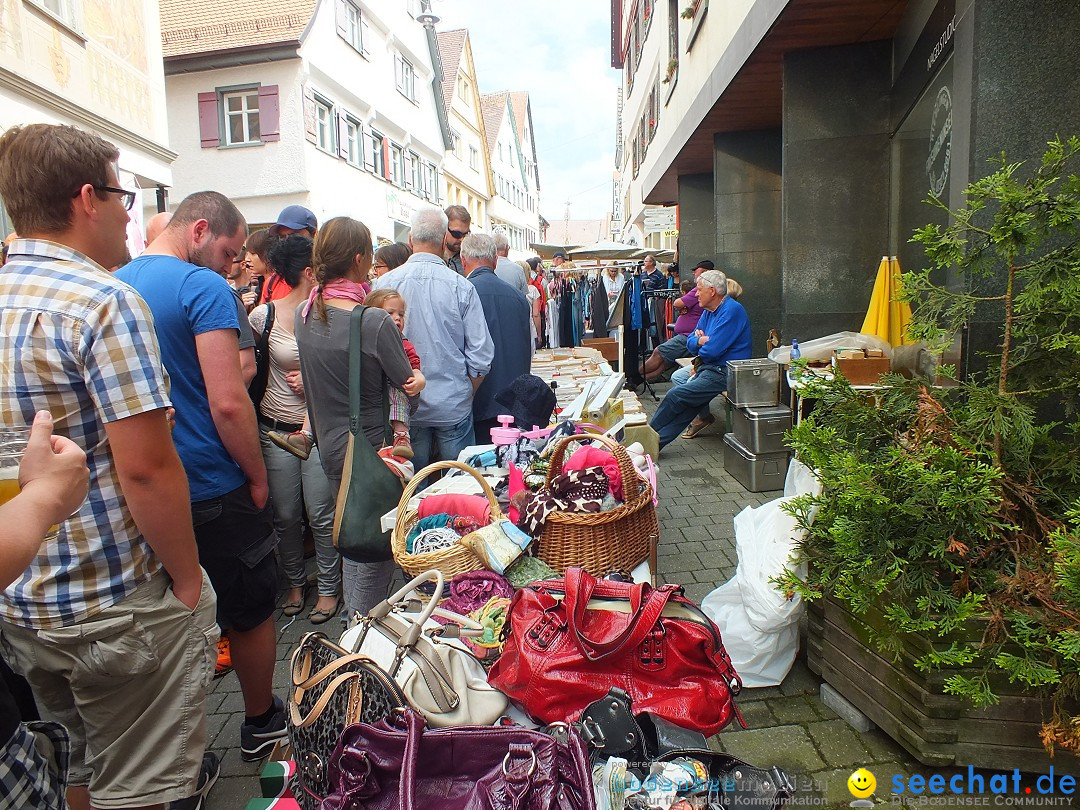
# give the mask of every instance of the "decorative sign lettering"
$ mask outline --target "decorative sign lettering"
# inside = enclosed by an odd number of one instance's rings
[[[928,73],[932,71],[936,64],[955,34],[956,24],[956,18],[954,14],[935,44],[930,54],[927,58],[926,68]]]
[[[939,197],[943,194],[947,183],[950,168],[953,119],[953,106],[948,86],[942,86],[936,96],[930,127],[930,151],[925,165],[930,184],[930,190],[933,195]]]

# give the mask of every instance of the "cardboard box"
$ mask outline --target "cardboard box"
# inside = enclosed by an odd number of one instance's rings
[[[878,383],[881,375],[891,370],[891,362],[889,358],[883,357],[867,357],[865,350],[841,350],[833,353],[833,366],[853,385],[872,385]]]
[[[284,797],[293,798],[289,783],[296,770],[295,762],[290,761],[268,761],[260,771],[260,788],[261,796],[268,799]]]

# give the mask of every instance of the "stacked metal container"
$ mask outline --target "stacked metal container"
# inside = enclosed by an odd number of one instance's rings
[[[748,490],[754,492],[783,489],[789,458],[789,451],[783,441],[784,432],[792,426],[792,413],[790,408],[779,404],[780,386],[780,365],[768,359],[751,359],[727,362],[727,398],[732,406],[732,431],[725,435],[724,461],[726,471]]]

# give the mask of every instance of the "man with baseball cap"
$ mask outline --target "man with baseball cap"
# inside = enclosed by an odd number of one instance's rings
[[[297,205],[288,205],[280,212],[275,223],[268,230],[274,238],[283,238],[292,234],[305,233],[313,239],[316,234],[318,226],[317,218],[311,210],[303,206]],[[266,303],[286,297],[292,289],[277,272],[272,272],[267,279],[260,303]]]

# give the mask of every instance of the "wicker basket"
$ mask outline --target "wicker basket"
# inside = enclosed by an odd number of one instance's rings
[[[562,472],[563,457],[568,444],[573,441],[600,441],[612,451],[618,463],[623,483],[624,503],[612,510],[598,513],[554,512],[548,515],[539,539],[538,557],[560,573],[571,567],[581,567],[594,576],[603,576],[613,571],[629,571],[652,556],[659,534],[658,522],[649,484],[641,478],[624,448],[606,436],[573,436],[563,439],[553,452],[547,477],[547,485]]]
[[[398,506],[396,523],[390,539],[394,561],[412,578],[428,570],[437,569],[448,579],[456,574],[485,568],[480,559],[466,546],[459,544],[435,551],[419,554],[411,554],[406,549],[407,535],[419,520],[418,510],[408,508],[409,502],[421,482],[433,473],[442,470],[456,469],[465,471],[478,480],[491,506],[491,521],[502,520],[503,516],[493,491],[485,479],[470,466],[456,461],[441,461],[427,466],[417,473],[406,486]]]

